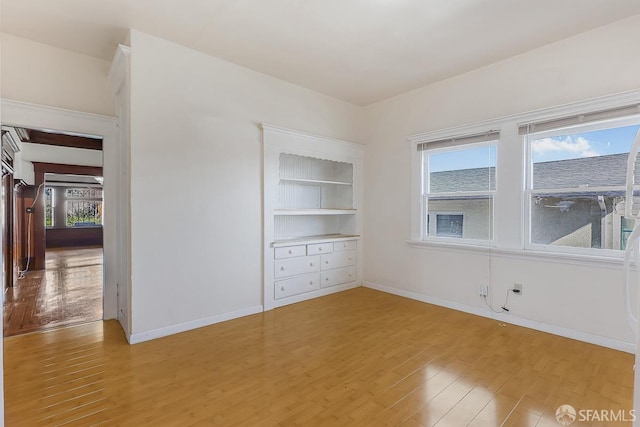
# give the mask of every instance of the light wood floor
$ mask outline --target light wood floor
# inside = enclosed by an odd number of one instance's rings
[[[46,251],[45,270],[27,272],[25,279],[20,279],[16,286],[8,289],[4,306],[4,335],[9,336],[102,319],[103,281],[103,248],[85,248],[51,249]]]
[[[559,426],[554,417],[559,404],[570,404],[577,408],[632,409],[632,355],[514,326],[501,327],[494,321],[362,288],[349,291],[129,347],[116,321],[100,322],[4,339],[7,426],[69,425],[176,426],[205,425],[238,426],[399,426]]]

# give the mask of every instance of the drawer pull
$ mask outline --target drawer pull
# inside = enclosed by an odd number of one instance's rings
[[[281,288],[281,291],[285,291],[285,287],[283,285]]]
[[[281,266],[280,269],[282,271],[286,270],[285,269],[285,266]]]
[[[348,261],[352,261],[352,257],[348,257]]]
[[[313,285],[313,281],[311,281],[310,280],[309,285]]]
[[[329,264],[329,260],[326,260],[325,263],[328,264]]]
[[[329,281],[329,278],[327,277],[326,276],[325,281]]]
[[[345,243],[343,243],[343,247],[346,248],[347,246],[347,244]]]
[[[321,246],[320,248],[319,246],[318,251],[322,251],[323,250]]]
[[[289,254],[293,254],[293,250],[291,249],[289,249],[288,252]]]
[[[309,266],[310,264],[310,267],[313,267],[314,264],[312,263],[314,262],[310,262]]]

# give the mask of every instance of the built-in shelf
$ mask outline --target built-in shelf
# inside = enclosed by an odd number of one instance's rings
[[[272,242],[271,246],[275,248],[299,244],[312,244],[326,242],[335,242],[358,239],[360,238],[360,235],[354,234],[330,234],[326,235],[322,235],[306,236],[288,239],[283,239]]]
[[[350,182],[337,181],[319,180],[312,179],[290,178],[280,178],[280,181],[284,181],[298,183],[310,184],[329,185],[344,185],[349,186],[354,185]]]
[[[273,214],[277,216],[288,216],[311,215],[353,215],[357,213],[357,209],[274,209]]]
[[[264,301],[263,305],[266,310],[345,290],[360,285],[362,278],[362,246],[360,242],[362,231],[362,179],[363,147],[355,144],[263,125],[264,151],[264,203],[263,207],[264,217]]]

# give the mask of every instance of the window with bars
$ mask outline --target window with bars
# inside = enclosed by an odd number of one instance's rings
[[[103,194],[102,189],[96,188],[68,188],[65,192],[65,199],[93,199],[102,200]]]
[[[103,218],[103,194],[102,189],[96,188],[69,188],[65,190],[66,208],[66,227],[102,226]]]

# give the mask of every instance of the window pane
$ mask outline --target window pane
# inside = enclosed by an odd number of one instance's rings
[[[90,187],[88,188],[67,188],[64,193],[66,200],[65,206],[66,208],[66,227],[98,226],[102,225],[102,212],[103,204],[102,200],[103,192],[102,188]]]
[[[626,221],[615,207],[624,200],[624,192],[622,188],[626,183],[627,160],[629,151],[640,125],[633,125],[590,131],[581,131],[531,140],[532,177],[530,187],[535,192],[531,194],[531,243],[567,247],[609,249],[617,250],[624,249],[633,224],[632,220]],[[640,184],[640,162],[636,162],[635,182]],[[638,203],[635,197],[634,206]]]
[[[617,203],[624,200],[622,192],[616,193],[612,192],[607,194],[573,194],[533,195],[531,201],[531,239],[532,243],[544,244],[558,246],[587,248],[624,249],[627,238],[633,228],[633,221],[627,221],[614,209]]]
[[[102,199],[102,189],[96,188],[70,188],[66,189],[65,196],[66,199]]]
[[[626,179],[627,157],[635,136],[640,126],[634,125],[595,131],[583,132],[536,139],[531,140],[531,154],[533,162],[532,181],[532,189],[547,189],[580,188],[625,185]],[[636,164],[636,175],[635,182],[640,184],[640,160]]]
[[[436,214],[436,234],[440,236],[457,237],[463,237],[463,224],[464,216],[461,214]]]
[[[635,220],[622,217],[621,230],[621,245],[620,249],[624,250],[626,247],[628,238],[632,232],[635,226]]]
[[[66,202],[67,214],[66,225],[73,227],[89,226],[102,225],[102,202],[92,201],[79,201],[74,200]]]
[[[55,205],[55,190],[49,187],[45,187],[45,227],[54,227],[54,213],[53,213]]]
[[[492,145],[467,149],[460,149],[439,153],[429,154],[428,166],[429,174],[429,193],[488,191],[495,190],[495,179],[496,147]]]
[[[478,197],[450,198],[432,198],[428,200],[427,234],[431,236],[450,237],[457,237],[466,239],[489,240],[493,239],[493,196],[480,196]]]

